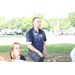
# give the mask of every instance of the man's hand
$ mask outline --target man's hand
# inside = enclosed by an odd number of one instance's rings
[[[35,52],[38,53],[38,54],[41,58],[45,56],[31,44],[33,43],[31,42],[27,42],[27,45],[30,50]]]
[[[39,53],[38,53],[41,58],[45,56],[39,51]]]

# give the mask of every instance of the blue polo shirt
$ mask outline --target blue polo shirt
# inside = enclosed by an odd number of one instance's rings
[[[34,28],[33,26],[33,28],[29,30],[26,34],[26,41],[28,42],[32,42],[32,45],[37,49],[40,51],[43,51],[43,47],[45,40],[46,42],[46,37],[44,31],[43,32],[40,28],[38,33]],[[29,48],[29,50],[30,50],[30,49]]]

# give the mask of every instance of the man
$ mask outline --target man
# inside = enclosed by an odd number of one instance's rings
[[[41,19],[39,17],[35,17],[34,19],[33,17],[33,25],[34,25],[32,29],[29,30],[26,34],[27,45],[29,50],[28,55],[30,58],[34,60],[34,62],[43,62],[45,55],[47,54],[46,45],[45,40],[46,42],[46,37],[44,31],[43,31],[40,29],[39,29],[41,25]],[[43,52],[44,50],[44,54]]]

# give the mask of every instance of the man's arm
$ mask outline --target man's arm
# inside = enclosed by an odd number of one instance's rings
[[[44,55],[47,55],[46,43],[44,41],[44,46],[43,47],[44,51]]]
[[[41,58],[44,56],[43,54],[32,45],[32,42],[27,42],[27,45],[30,50],[35,52],[38,53]]]

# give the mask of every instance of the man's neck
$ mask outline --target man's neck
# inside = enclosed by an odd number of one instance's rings
[[[33,28],[38,32],[39,32],[39,28],[35,27]]]

